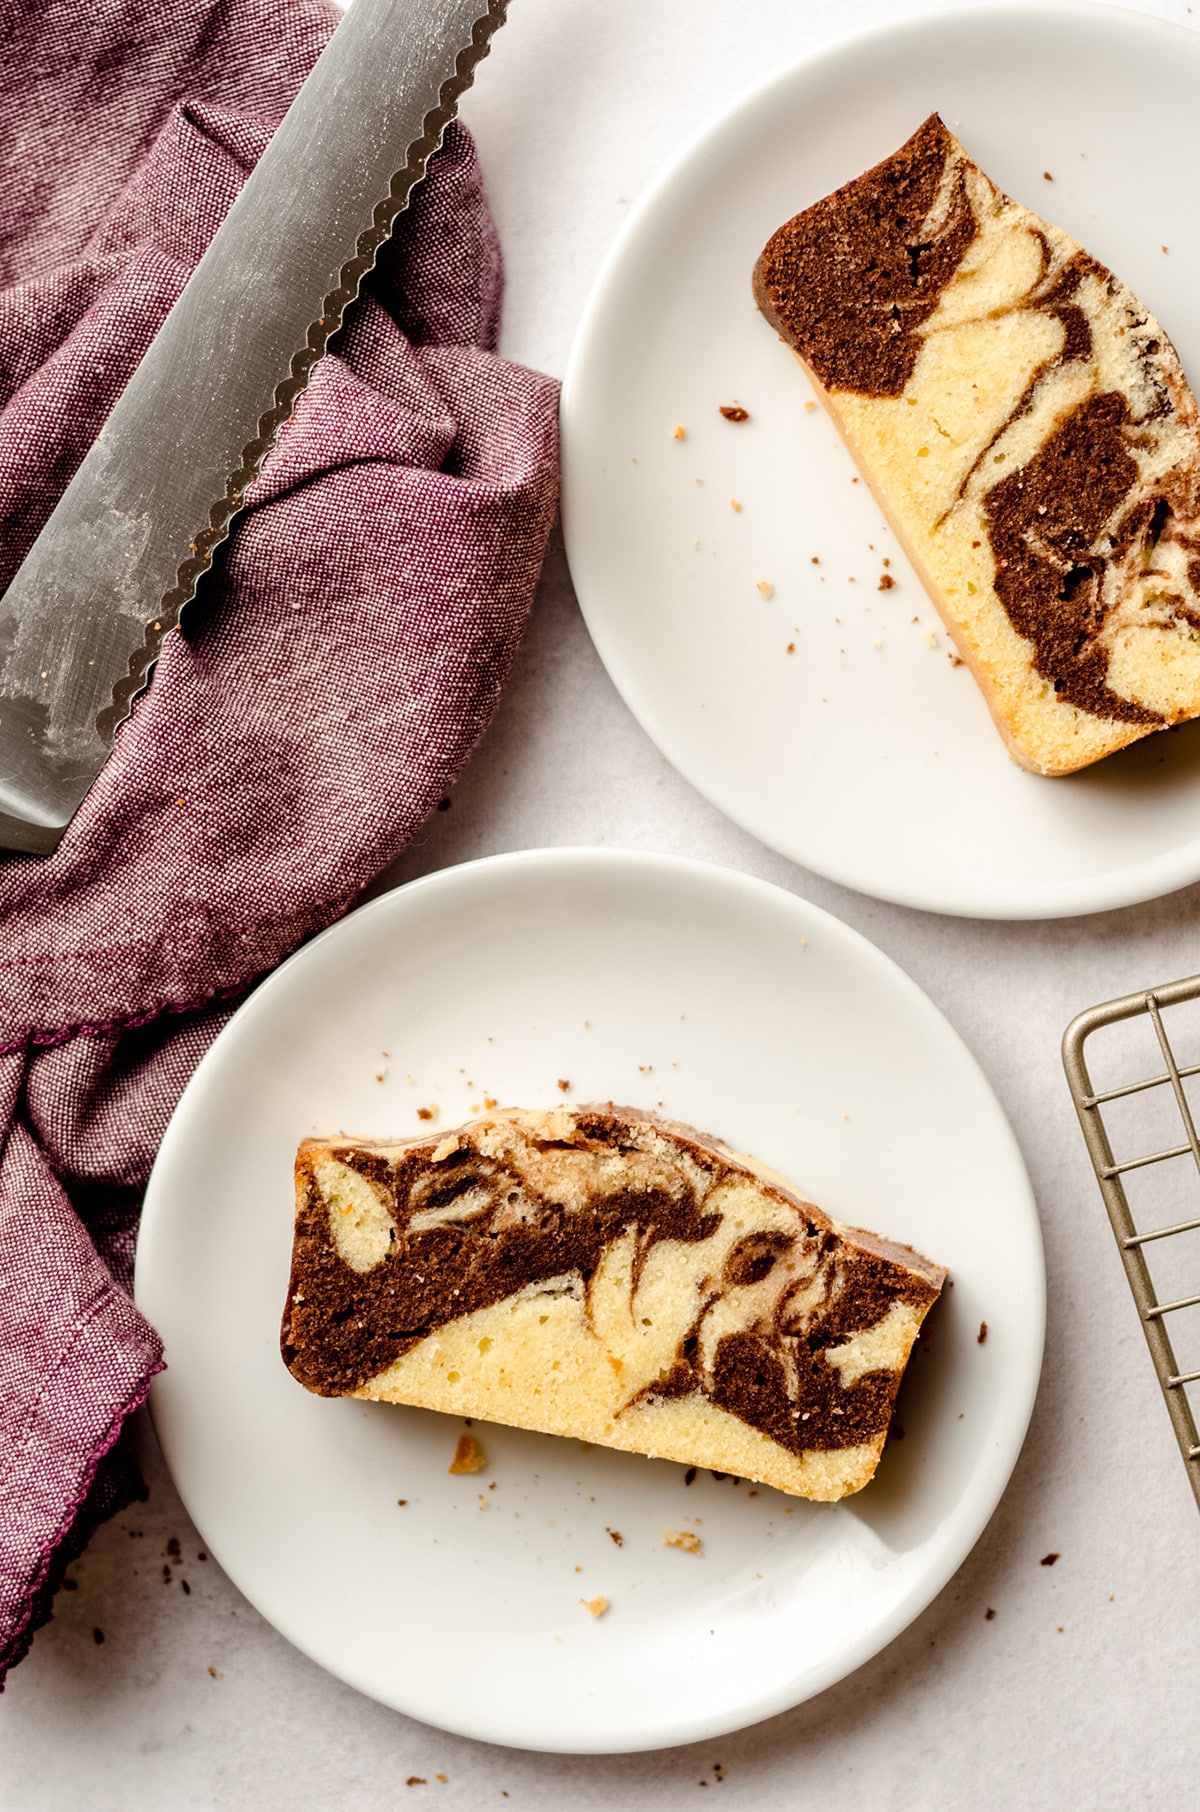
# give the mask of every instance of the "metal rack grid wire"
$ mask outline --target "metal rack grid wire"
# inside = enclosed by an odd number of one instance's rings
[[[1147,1259],[1146,1247],[1200,1230],[1200,1143],[1184,1084],[1187,1077],[1200,1075],[1200,1063],[1182,1067],[1177,1063],[1163,1020],[1169,1009],[1200,1000],[1200,975],[1095,1006],[1074,1018],[1063,1038],[1063,1061],[1085,1140],[1116,1239],[1154,1365],[1196,1500],[1200,1507],[1200,1439],[1186,1387],[1200,1380],[1200,1370],[1180,1371],[1168,1329],[1168,1317],[1200,1305],[1200,1290],[1165,1301],[1158,1300]],[[1166,1068],[1160,1072],[1103,1092],[1094,1090],[1084,1055],[1085,1043],[1096,1031],[1142,1015],[1151,1023]],[[1184,1137],[1182,1143],[1115,1161],[1103,1110],[1115,1102],[1167,1087],[1172,1091]],[[1195,1169],[1197,1213],[1171,1224],[1139,1231],[1129,1201],[1123,1177],[1152,1165],[1189,1156]]]

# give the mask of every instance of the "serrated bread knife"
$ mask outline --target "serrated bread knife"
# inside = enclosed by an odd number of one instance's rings
[[[101,768],[161,646],[225,535],[246,489],[427,164],[504,15],[508,0],[354,0],[0,602],[0,849],[51,853]]]

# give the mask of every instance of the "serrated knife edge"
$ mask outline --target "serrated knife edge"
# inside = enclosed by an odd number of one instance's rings
[[[106,757],[162,646],[226,535],[245,494],[416,185],[507,12],[507,0],[354,0],[7,591],[0,601],[0,846],[43,854],[54,847]],[[271,231],[292,262],[304,262],[305,208],[338,251],[323,264],[318,242],[302,280],[289,268],[284,283],[308,282],[305,298],[272,296]],[[178,396],[190,387],[214,413],[201,429],[224,457],[192,470]],[[173,469],[162,484],[139,445],[156,414],[176,439],[163,450]],[[231,364],[216,367],[210,402],[197,371],[227,328],[232,328]],[[272,219],[262,245],[263,209],[281,195],[294,205],[289,229]],[[204,318],[224,287],[234,289],[230,323]],[[348,187],[351,216],[330,225],[319,209],[342,203]],[[324,157],[312,135],[338,127],[340,143]],[[230,281],[230,260],[250,263],[242,295]],[[339,134],[342,127],[355,141],[356,169]],[[404,55],[423,62],[423,75],[399,66]],[[171,521],[172,483],[179,494],[178,521]],[[347,117],[347,95],[360,105],[359,117]],[[245,383],[236,367],[244,350]]]
[[[423,136],[411,145],[405,164],[393,174],[389,191],[374,207],[372,225],[358,234],[356,255],[342,267],[340,284],[322,300],[320,315],[310,322],[306,342],[293,354],[289,376],[277,385],[273,407],[259,420],[257,436],[243,448],[241,465],[229,476],[224,497],[212,501],[209,526],[198,531],[194,551],[181,561],[173,588],[163,597],[159,611],[146,623],[146,645],[131,656],[129,676],[115,683],[111,705],[99,715],[95,728],[110,743],[143,684],[164,636],[177,622],[218,546],[226,539],[245,494],[308,383],[313,369],[374,266],[376,259],[456,112],[458,102],[470,86],[479,62],[487,55],[492,35],[505,20],[508,0],[493,0],[475,22],[471,46],[459,52],[454,75],[443,81],[438,103],[425,116]]]

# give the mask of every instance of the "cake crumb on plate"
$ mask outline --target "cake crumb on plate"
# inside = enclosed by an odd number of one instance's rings
[[[470,1433],[459,1436],[454,1458],[447,1470],[452,1474],[468,1474],[478,1472],[486,1466],[486,1456],[479,1440]]]
[[[702,1547],[701,1538],[692,1531],[665,1530],[662,1537],[664,1545],[671,1546],[690,1553],[702,1553]]]

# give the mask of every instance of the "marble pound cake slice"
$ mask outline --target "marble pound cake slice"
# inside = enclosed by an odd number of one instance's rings
[[[383,1400],[489,1419],[742,1475],[802,1496],[832,1501],[870,1480],[882,1450],[897,1389],[921,1323],[946,1273],[911,1250],[832,1221],[774,1175],[691,1128],[609,1106],[497,1112],[444,1135],[395,1143],[306,1140],[297,1153],[294,1253],[281,1339],[284,1360],[299,1382],[318,1394]]]
[[[1062,231],[1001,193],[934,114],[898,152],[783,225],[766,245],[753,275],[757,304],[805,366],[978,682],[1015,760],[1038,774],[1068,774],[1152,732],[1200,714],[1200,416],[1174,349],[1160,325],[1123,282]]]

